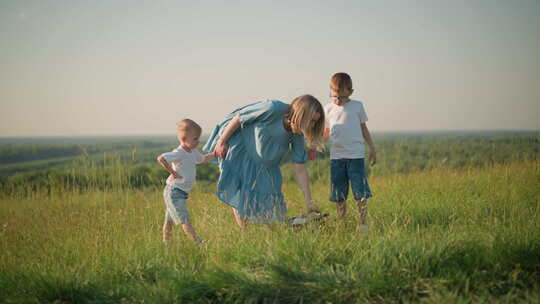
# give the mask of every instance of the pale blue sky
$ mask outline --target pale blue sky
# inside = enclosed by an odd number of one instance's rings
[[[355,88],[355,98],[363,101],[369,117],[368,125],[372,131],[514,129],[540,129],[540,0],[499,1],[495,0],[458,1],[193,1],[0,1],[0,136],[165,134],[174,132],[175,122],[186,116],[198,121],[207,133],[228,112],[243,104],[270,98],[289,102],[296,96],[306,93],[314,94],[323,104],[328,102],[328,81],[333,73],[344,71],[352,76]]]

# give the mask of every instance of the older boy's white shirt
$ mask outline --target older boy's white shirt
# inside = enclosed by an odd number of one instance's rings
[[[166,161],[170,163],[173,169],[181,178],[174,179],[171,174],[167,179],[167,184],[180,189],[188,193],[191,191],[196,180],[196,164],[202,163],[204,161],[204,157],[198,149],[193,149],[190,153],[180,146],[172,151],[161,154],[161,155]]]
[[[365,157],[365,149],[364,140],[361,129],[361,123],[367,122],[368,118],[365,112],[362,102],[354,100],[353,99],[341,106],[331,103],[324,105],[325,115],[325,122],[326,126],[330,131],[330,159],[353,159]]]

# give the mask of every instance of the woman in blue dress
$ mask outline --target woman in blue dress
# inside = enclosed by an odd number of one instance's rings
[[[294,99],[290,105],[277,100],[270,100],[253,103],[240,108],[227,115],[223,121],[215,127],[202,151],[214,152],[218,158],[220,175],[217,186],[217,195],[219,199],[233,208],[235,218],[240,227],[245,227],[247,220],[256,223],[271,223],[285,221],[287,209],[282,192],[282,177],[279,166],[289,153],[294,164],[296,179],[305,196],[307,211],[320,211],[312,201],[307,170],[305,166],[307,159],[306,143],[313,146],[320,142],[324,127],[324,110],[319,101],[311,95],[303,95]]]

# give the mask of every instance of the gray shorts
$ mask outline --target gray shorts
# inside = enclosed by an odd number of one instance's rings
[[[178,188],[168,185],[166,185],[163,193],[166,210],[165,215],[165,221],[173,221],[176,225],[189,223],[189,213],[187,208],[186,203],[188,197],[188,193]]]

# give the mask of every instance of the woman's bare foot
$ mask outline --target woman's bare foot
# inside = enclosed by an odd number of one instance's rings
[[[236,221],[238,225],[242,228],[246,228],[247,224],[247,220],[239,214],[237,210],[235,208],[231,208],[233,209],[233,213]]]

